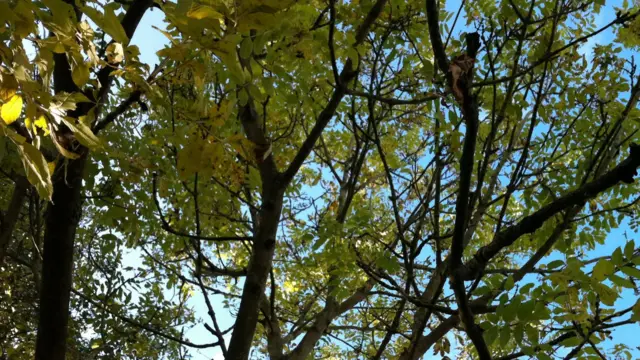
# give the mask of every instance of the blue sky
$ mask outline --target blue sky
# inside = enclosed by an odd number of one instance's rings
[[[164,27],[162,12],[155,9],[146,14],[132,40],[132,44],[140,48],[140,60],[152,65],[157,63],[156,52],[164,47],[169,41],[161,34],[151,26]],[[612,231],[609,235],[604,245],[597,246],[594,250],[589,252],[587,258],[611,254],[616,247],[624,245],[624,236],[625,232],[630,238],[638,238],[625,223],[618,228]],[[639,325],[635,324],[619,328],[614,331],[613,335],[616,342],[623,342],[633,347],[640,346],[640,338],[636,336]],[[198,325],[185,334],[187,338],[196,343],[211,342],[212,336],[202,325]],[[613,34],[609,31],[592,38],[582,47],[581,51],[585,54],[589,55],[593,46],[610,42],[613,38]],[[222,328],[230,326],[233,320],[229,313],[223,309],[220,297],[211,296]],[[223,359],[217,347],[216,349],[192,350],[195,359]],[[598,26],[606,23],[615,16],[612,6],[620,3],[612,2],[607,5],[598,17]],[[201,296],[197,296],[190,303],[194,308],[197,314],[204,315],[203,320],[207,320],[207,309]],[[627,290],[621,299],[616,303],[616,307],[625,307],[636,302],[636,297],[631,290]],[[447,1],[447,9],[455,13],[459,7],[459,2]],[[465,21],[461,18],[456,32],[464,31],[463,25]],[[559,254],[552,254],[545,262],[558,258]],[[430,356],[428,351],[426,359],[436,359],[441,357]],[[135,262],[135,254],[130,257],[130,262]],[[635,355],[640,357],[640,352],[636,351]]]

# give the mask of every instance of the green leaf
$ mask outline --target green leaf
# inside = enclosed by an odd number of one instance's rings
[[[319,237],[314,243],[313,247],[312,245],[312,250],[316,251],[317,250],[324,245],[324,243],[328,240],[327,237]]]
[[[621,271],[627,275],[634,278],[639,279],[640,279],[640,270],[637,269],[637,268],[630,266],[626,266],[622,268],[621,267]]]
[[[631,318],[632,320],[636,321],[640,321],[640,300],[638,300],[632,308],[632,312],[633,314]]]
[[[449,122],[452,123],[457,123],[458,119],[458,117],[455,111],[451,110],[450,110],[448,114]]]
[[[104,18],[103,30],[111,36],[114,41],[127,45],[129,43],[129,39],[117,16],[115,14],[112,8],[105,7]]]
[[[547,269],[554,269],[564,265],[564,261],[562,260],[556,260],[549,262],[547,265]]]
[[[515,341],[517,344],[521,344],[524,337],[524,328],[522,323],[518,323],[514,326],[513,331],[513,337]]]
[[[509,342],[511,338],[511,330],[509,326],[503,326],[500,330],[500,336],[499,334],[500,339],[499,343],[502,348],[506,347],[506,346]]]
[[[538,352],[537,355],[536,355],[539,360],[553,360],[550,356],[543,352]]]
[[[623,261],[623,256],[622,251],[620,247],[616,248],[612,255],[612,263],[616,266],[618,266],[622,264],[624,260]]]
[[[245,88],[243,88],[238,91],[238,104],[241,106],[246,106],[248,102],[249,98],[248,92],[247,92]]]
[[[72,75],[72,79],[77,86],[80,87],[84,86],[88,81],[90,77],[90,68],[83,63],[82,64],[76,65],[73,70]]]
[[[526,284],[520,288],[519,293],[522,295],[528,294],[530,290],[534,287],[534,284],[532,283],[528,283]]]
[[[505,306],[501,313],[502,317],[503,318],[505,322],[509,323],[513,321],[516,317],[517,313],[517,307],[516,307],[509,305]]]
[[[625,244],[624,253],[626,259],[630,259],[633,257],[633,253],[635,248],[635,244],[633,240],[632,240],[630,241],[629,241]]]
[[[351,60],[354,67],[357,66],[359,59],[359,55],[356,49],[352,47],[349,47],[346,51],[347,58]]]
[[[302,235],[301,240],[303,243],[307,243],[313,240],[314,239],[314,235],[310,233],[306,233]]]
[[[634,288],[634,287],[633,283],[629,280],[613,274],[609,276],[609,278],[614,284],[627,288]]]
[[[499,329],[496,325],[492,326],[483,333],[483,335],[488,346],[489,345],[493,344],[498,337],[499,333]]]
[[[264,96],[260,91],[258,87],[255,85],[251,83],[247,85],[246,88],[253,99],[257,100],[258,101],[263,101],[265,97]]]
[[[244,38],[240,45],[240,47],[239,54],[241,58],[246,59],[250,57],[253,51],[253,45],[252,41],[250,37],[245,37],[247,38]]]
[[[381,256],[377,258],[376,263],[376,265],[390,273],[394,273],[396,271],[400,268],[400,266],[392,255],[391,253],[385,251]]]
[[[605,279],[608,275],[612,274],[615,270],[615,266],[609,261],[605,259],[602,259],[598,261],[593,270],[593,278],[598,281],[601,281]]]
[[[559,344],[566,347],[574,347],[578,345],[582,342],[582,339],[576,336],[572,337],[564,340]]]
[[[535,308],[535,302],[532,300],[521,303],[517,308],[517,315],[520,320],[526,321],[532,317],[532,314]]]
[[[7,142],[7,138],[3,136],[0,136],[0,164],[7,153],[7,148],[6,150]]]
[[[89,148],[96,148],[100,146],[100,140],[93,133],[90,128],[81,121],[75,122],[66,118],[63,118],[63,122],[68,126],[73,133],[77,140],[83,145]]]
[[[515,284],[513,276],[508,276],[505,282],[505,290],[509,291],[510,290],[514,287]]]
[[[599,283],[594,283],[593,286],[594,289],[599,296],[602,303],[609,306],[613,306],[615,302],[618,297],[618,293],[613,290],[607,286],[603,284]]]

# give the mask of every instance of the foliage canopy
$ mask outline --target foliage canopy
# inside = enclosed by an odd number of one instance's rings
[[[535,358],[629,359],[639,351],[610,335],[617,327],[636,326],[640,318],[640,302],[635,302],[640,278],[640,246],[630,237],[611,238],[615,229],[637,230],[638,185],[632,180],[640,163],[639,124],[640,77],[634,55],[640,45],[640,7],[627,2],[563,0],[445,1],[356,0],[122,1],[13,0],[0,2],[0,159],[2,171],[0,182],[0,350],[7,359],[184,359],[212,348],[226,359],[418,359],[431,354],[445,358],[513,359],[527,356]],[[167,42],[152,64],[134,42],[160,38]],[[151,12],[163,20],[152,26],[141,20]]]

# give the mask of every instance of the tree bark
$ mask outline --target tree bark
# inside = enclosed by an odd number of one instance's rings
[[[251,259],[248,272],[243,289],[239,312],[235,324],[233,334],[238,336],[232,336],[227,356],[227,360],[241,360],[248,359],[251,346],[256,329],[258,319],[260,299],[263,295],[266,282],[271,266],[276,243],[276,235],[282,208],[283,192],[278,190],[272,190],[276,193],[271,198],[265,201],[261,210],[259,230],[253,242]],[[264,194],[274,194],[268,189]]]
[[[54,187],[53,198],[47,209],[44,240],[44,249],[40,305],[40,313],[36,346],[35,360],[65,360],[66,344],[68,329],[69,304],[73,270],[74,241],[77,227],[81,214],[81,192],[83,172],[87,157],[86,153],[79,158],[68,162],[66,168],[56,172],[57,175],[54,180]],[[61,162],[59,167],[66,166]]]
[[[6,212],[2,223],[0,227],[0,266],[2,266],[4,258],[11,240],[12,234],[19,217],[20,211],[22,207],[27,191],[29,185],[25,177],[19,176],[16,180],[14,189],[11,200]]]
[[[53,180],[53,198],[46,211],[40,303],[38,331],[35,356],[35,360],[65,360],[68,329],[69,304],[73,273],[73,258],[75,234],[82,212],[82,184],[84,168],[88,157],[88,149],[81,147],[77,151],[81,156],[76,159],[58,163]],[[54,54],[54,93],[83,91],[73,83],[70,65],[65,54]],[[153,4],[153,0],[135,0],[128,8],[121,24],[128,38],[131,39],[144,14]],[[116,68],[113,66],[105,66],[99,72],[97,76],[101,86],[97,101],[96,117],[109,92],[111,81],[110,73]],[[76,118],[87,114],[94,105],[90,103],[78,103],[76,109],[66,114],[71,117]],[[81,12],[76,8],[77,21],[81,20]],[[109,122],[101,122],[103,129]],[[66,0],[69,4],[73,4],[71,0]]]

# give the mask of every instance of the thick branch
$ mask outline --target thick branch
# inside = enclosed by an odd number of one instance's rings
[[[123,101],[113,110],[102,119],[94,124],[93,131],[96,134],[118,118],[117,117],[121,115],[130,108],[130,106],[139,101],[143,92],[139,89],[134,91]],[[163,70],[166,60],[161,63],[162,64],[157,65],[153,71],[149,75],[146,80],[147,83],[150,82]]]
[[[289,360],[299,360],[306,359],[309,355],[317,342],[324,333],[328,327],[335,318],[351,309],[357,304],[366,298],[367,295],[375,283],[375,280],[369,280],[364,286],[360,288],[352,295],[341,303],[337,304],[328,302],[324,309],[317,315],[313,324],[298,345],[287,358]]]
[[[442,40],[440,32],[439,11],[437,0],[426,0],[426,13],[430,39],[437,64],[441,71],[446,74],[449,70],[449,63]]]
[[[394,105],[419,105],[442,97],[442,95],[435,93],[429,93],[422,97],[410,99],[405,99],[389,98],[377,95],[355,90],[347,89],[346,94],[356,96],[367,98],[372,98],[372,99],[385,104],[393,106]]]
[[[472,259],[466,264],[461,274],[464,279],[469,280],[474,279],[493,257],[503,249],[512,244],[522,235],[535,232],[550,218],[571,207],[582,203],[615,186],[621,182],[629,183],[633,182],[633,178],[637,173],[636,169],[640,166],[640,145],[632,144],[630,148],[630,154],[623,162],[597,179],[571,192],[547,205],[530,215],[523,218],[520,222],[501,231],[491,243],[479,249]]]
[[[474,158],[478,127],[478,107],[475,96],[471,94],[470,88],[473,75],[473,66],[468,71],[465,81],[458,80],[463,94],[462,102],[463,114],[466,126],[466,131],[461,158],[459,187],[456,205],[456,215],[452,240],[450,261],[452,277],[451,286],[454,292],[459,309],[461,319],[467,333],[474,345],[481,360],[492,359],[481,331],[475,323],[473,313],[469,306],[463,279],[458,275],[458,271],[462,264],[462,259],[464,248],[464,240],[470,211],[469,206],[469,197],[471,182],[474,166]],[[467,34],[467,56],[474,58],[479,46],[479,37],[477,33]],[[450,79],[450,85],[453,89],[455,85]]]

